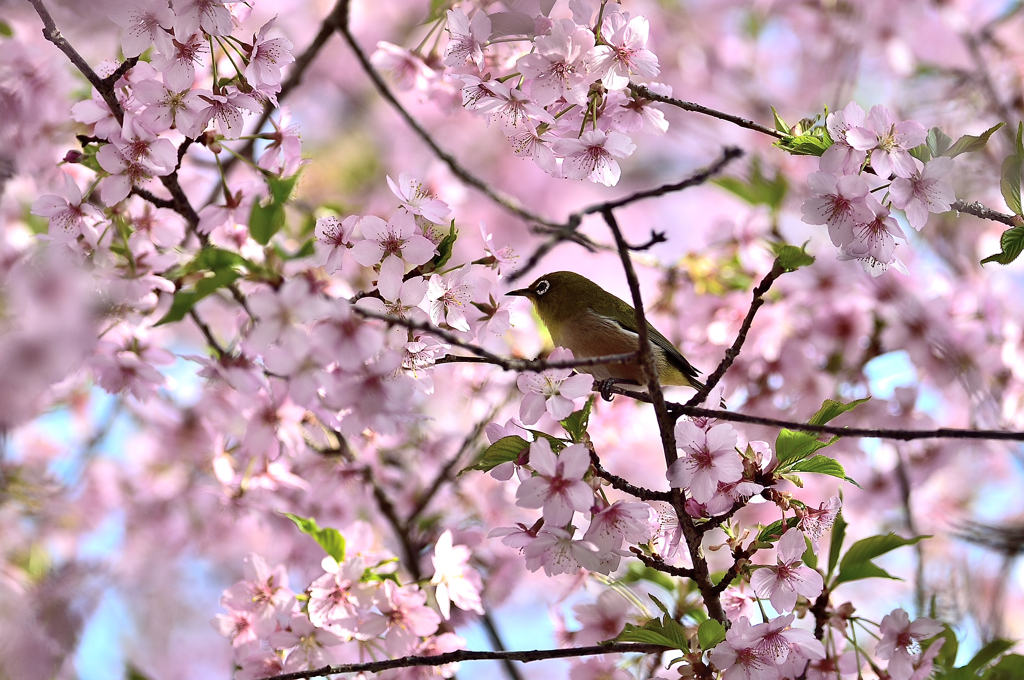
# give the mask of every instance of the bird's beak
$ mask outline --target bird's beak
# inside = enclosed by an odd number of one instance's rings
[[[507,292],[505,295],[510,296],[517,296],[528,297],[531,295],[531,291],[527,288],[519,289]]]

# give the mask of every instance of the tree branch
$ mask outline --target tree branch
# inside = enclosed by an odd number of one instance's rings
[[[737,358],[744,343],[757,311],[764,303],[763,297],[777,278],[785,272],[777,262],[753,291],[753,299],[733,344],[728,350],[716,370],[708,377],[703,390],[699,390],[693,397],[686,402],[687,407],[702,403],[710,392],[718,383]]]
[[[483,651],[463,650],[432,656],[413,656],[363,663],[326,666],[316,669],[272,676],[263,680],[295,680],[347,673],[376,673],[391,669],[423,666],[430,667],[475,660],[513,660],[525,663],[558,658],[568,658],[616,653],[656,654],[666,651],[666,647],[653,644],[627,643],[612,643],[604,645],[597,645],[572,648],[523,651]]]
[[[657,94],[642,85],[630,82],[629,86],[634,95],[650,100],[665,103],[687,111],[699,113],[732,123],[740,127],[763,133],[777,139],[784,139],[789,136],[777,130],[753,122],[744,118],[705,107],[701,105]]]
[[[498,191],[470,172],[451,154],[442,149],[428,132],[400,103],[374,67],[355,39],[350,30],[346,6],[345,19],[337,28],[354,53],[364,71],[371,80],[383,99],[388,102],[406,123],[450,170],[465,183],[475,188],[507,211],[525,220],[554,228],[559,225],[522,207],[519,201]]]

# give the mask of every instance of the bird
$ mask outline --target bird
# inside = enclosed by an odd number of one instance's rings
[[[636,317],[634,308],[587,278],[574,272],[556,271],[541,276],[526,288],[509,291],[505,295],[525,297],[533,303],[554,344],[569,349],[577,359],[635,352],[639,347]],[[698,378],[700,373],[664,335],[647,322],[648,337],[651,342],[659,381],[662,385],[690,387],[697,390],[704,390],[705,386]],[[578,371],[588,373],[606,384],[634,384],[644,386],[648,383],[637,359],[627,362],[577,367]]]

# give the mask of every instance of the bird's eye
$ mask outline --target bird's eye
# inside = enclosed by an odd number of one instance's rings
[[[539,296],[544,295],[550,288],[550,283],[546,280],[541,280],[536,284],[535,289],[535,293]]]

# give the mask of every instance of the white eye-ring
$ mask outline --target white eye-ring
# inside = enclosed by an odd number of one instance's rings
[[[542,296],[550,289],[550,285],[549,281],[545,280],[541,280],[536,284],[535,291],[538,296]]]

